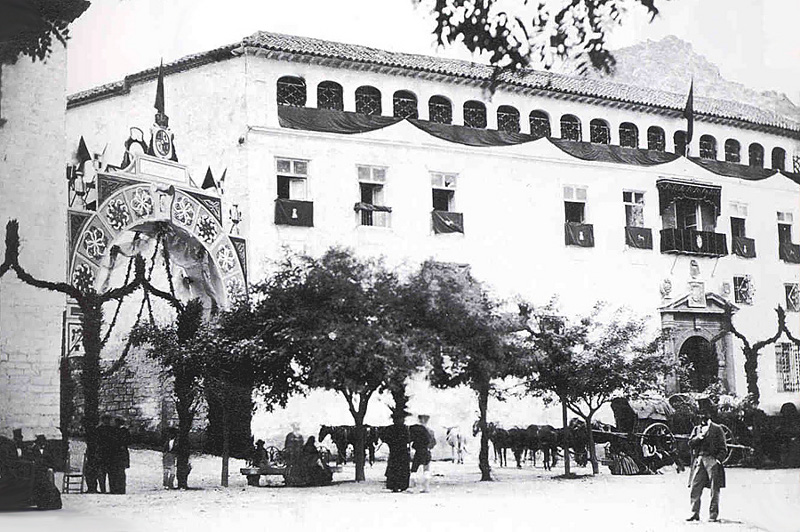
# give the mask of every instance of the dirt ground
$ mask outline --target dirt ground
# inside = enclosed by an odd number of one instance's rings
[[[279,476],[263,487],[248,487],[239,472],[244,462],[232,459],[230,488],[219,487],[221,459],[207,456],[194,457],[189,491],[167,491],[161,488],[160,453],[134,450],[128,476],[128,495],[63,495],[64,510],[49,512],[28,511],[0,514],[0,531],[63,532],[253,531],[282,530],[307,531],[366,531],[413,530],[502,531],[575,530],[654,531],[763,530],[779,532],[800,532],[800,470],[774,470],[728,469],[728,486],[721,494],[721,523],[708,523],[708,491],[704,495],[701,523],[684,523],[688,512],[687,474],[665,469],[661,475],[629,477],[611,476],[603,466],[601,474],[592,478],[588,468],[576,468],[581,478],[569,480],[554,478],[560,471],[549,472],[528,465],[521,470],[494,467],[495,482],[480,482],[476,462],[461,465],[435,461],[431,493],[391,493],[383,489],[384,462],[367,469],[367,482],[355,483],[352,465],[334,475],[334,486],[314,488],[290,488],[281,486]]]

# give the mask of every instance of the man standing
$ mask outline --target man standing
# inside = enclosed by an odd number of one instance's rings
[[[711,488],[710,516],[709,520],[713,522],[718,521],[719,511],[719,501],[720,489],[725,487],[725,476],[722,462],[727,454],[727,447],[724,434],[720,426],[712,422],[707,414],[700,414],[701,423],[692,430],[689,441],[693,459],[689,480],[691,507],[692,512],[686,521],[698,521],[700,511],[702,490],[706,487]]]
[[[166,489],[175,489],[175,483],[177,456],[177,442],[178,430],[174,427],[169,427],[167,431],[167,436],[163,448],[162,460],[163,474],[163,487]]]
[[[95,438],[99,467],[98,481],[101,486],[108,484],[109,488],[109,492],[113,492],[111,487],[114,464],[115,429],[111,424],[112,417],[108,415],[102,415],[100,419],[101,424],[95,429]]]
[[[420,493],[425,493],[429,491],[430,477],[430,465],[432,458],[431,450],[436,444],[435,436],[433,431],[426,426],[431,416],[423,414],[418,416],[418,424],[412,426],[409,430],[411,444],[415,451],[411,468],[411,472],[414,477],[412,483],[413,486],[420,485]],[[420,467],[422,467],[422,473],[417,473]]]
[[[126,494],[126,470],[130,465],[130,456],[128,447],[130,439],[130,433],[123,418],[116,418],[115,424],[110,452],[111,457],[109,467],[109,482],[110,493],[115,494]]]

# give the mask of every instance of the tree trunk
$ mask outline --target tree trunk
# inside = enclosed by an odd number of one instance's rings
[[[751,348],[744,347],[743,350],[745,357],[745,362],[744,366],[746,377],[747,387],[748,393],[751,397],[754,406],[757,407],[760,399],[760,391],[758,385],[758,352],[754,352]]]
[[[223,422],[222,425],[222,461],[221,484],[224,487],[228,487],[229,481],[229,465],[230,445],[229,422],[229,406],[224,395],[222,398],[222,409],[223,407],[222,418]]]
[[[364,415],[360,413],[354,417],[355,425],[354,456],[355,466],[355,478],[356,482],[360,482],[365,481],[365,438]]]
[[[190,455],[190,447],[189,436],[192,426],[193,416],[191,408],[192,404],[192,383],[185,375],[183,370],[176,371],[174,384],[176,397],[176,409],[178,417],[177,460],[177,484],[179,489],[188,489],[188,478],[190,471],[189,459]]]
[[[597,459],[595,446],[593,434],[592,429],[592,415],[583,418],[586,424],[587,430],[587,436],[589,456],[592,466],[592,471],[593,475],[599,474],[599,465]]]
[[[479,426],[481,433],[481,439],[479,455],[479,466],[481,473],[481,481],[492,481],[488,447],[489,439],[487,428],[487,418],[489,391],[489,386],[481,385],[478,390],[479,416]]]
[[[93,437],[95,429],[99,422],[99,392],[101,375],[100,368],[102,308],[94,297],[81,307],[82,314],[81,321],[84,349],[83,366],[81,376],[81,383],[84,399],[83,428],[87,439]]]
[[[570,476],[570,461],[569,452],[571,435],[569,430],[567,418],[567,406],[564,399],[560,398],[562,409],[562,419],[564,435],[563,440],[564,462],[564,466],[565,476]]]

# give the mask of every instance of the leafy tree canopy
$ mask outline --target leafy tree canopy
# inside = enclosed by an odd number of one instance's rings
[[[431,6],[436,18],[435,34],[440,45],[459,43],[474,53],[487,53],[492,64],[512,70],[527,66],[533,59],[549,70],[557,61],[574,63],[580,73],[591,67],[608,72],[613,69],[615,62],[613,56],[606,47],[607,36],[613,27],[620,24],[628,7],[638,6],[646,9],[652,19],[659,13],[654,0],[412,0],[416,3]]]
[[[86,0],[4,0],[0,5],[0,64],[9,63],[13,64],[20,55],[30,56],[32,60],[44,60],[51,52],[55,39],[64,46],[69,36],[68,25],[84,13],[91,3]]]

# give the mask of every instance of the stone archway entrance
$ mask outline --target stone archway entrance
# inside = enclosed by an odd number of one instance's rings
[[[662,328],[668,335],[669,339],[666,343],[667,356],[673,360],[676,370],[682,369],[686,371],[675,371],[667,387],[668,393],[695,391],[703,391],[711,384],[719,382],[724,390],[731,393],[735,392],[735,378],[734,353],[731,335],[728,331],[725,307],[731,304],[717,294],[708,292],[703,294],[704,306],[700,305],[694,300],[690,303],[688,294],[660,309]],[[737,306],[732,306],[733,313],[738,310]]]
[[[692,336],[683,342],[678,357],[682,371],[681,380],[681,388],[687,391],[702,391],[719,380],[719,363],[715,347],[707,340],[701,336]]]

